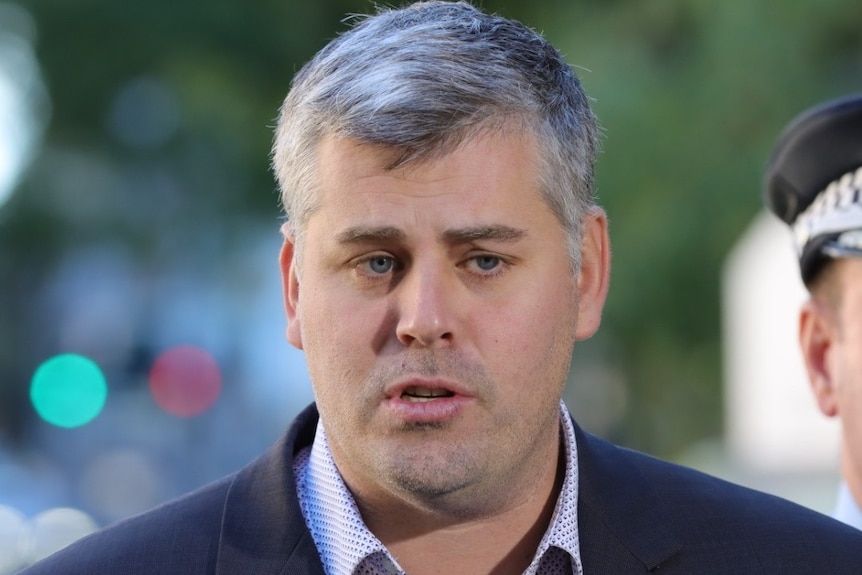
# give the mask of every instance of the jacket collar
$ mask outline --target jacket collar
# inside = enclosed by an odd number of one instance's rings
[[[239,472],[235,477],[226,497],[215,575],[245,575],[249,573],[260,575],[282,575],[293,574],[324,575],[318,552],[306,527],[296,495],[293,468],[294,455],[304,447],[312,444],[318,416],[315,406],[311,405],[298,415],[285,436],[256,461]]]

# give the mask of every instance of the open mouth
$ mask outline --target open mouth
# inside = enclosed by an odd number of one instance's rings
[[[430,401],[441,398],[452,397],[456,394],[446,389],[441,388],[409,387],[401,394],[401,398],[407,401],[420,402]]]

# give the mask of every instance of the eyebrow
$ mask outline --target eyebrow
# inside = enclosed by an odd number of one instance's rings
[[[526,230],[503,225],[490,225],[446,230],[444,233],[444,238],[447,243],[453,244],[466,243],[476,241],[486,240],[510,243],[515,242],[527,236]]]
[[[485,240],[511,243],[519,240],[527,236],[526,230],[503,225],[488,225],[444,230],[443,238],[446,243],[453,245]],[[402,241],[406,239],[406,235],[404,231],[396,227],[390,226],[373,227],[357,226],[345,230],[337,234],[335,239],[339,243],[345,244],[388,241]]]
[[[389,226],[375,227],[367,227],[359,226],[349,228],[341,232],[336,235],[336,242],[344,244],[359,243],[381,241],[392,241],[403,240],[406,238],[406,234],[398,228]]]

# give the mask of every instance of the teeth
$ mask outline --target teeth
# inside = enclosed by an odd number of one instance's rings
[[[453,393],[445,389],[437,388],[411,387],[404,391],[402,397],[407,400],[420,402],[434,400],[432,399],[443,397],[449,397],[453,395]]]
[[[433,397],[412,396],[404,394],[402,398],[410,402],[428,402],[433,401],[437,398]]]

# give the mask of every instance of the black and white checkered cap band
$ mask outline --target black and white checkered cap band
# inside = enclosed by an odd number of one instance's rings
[[[796,249],[800,258],[809,241],[825,234],[837,234],[853,230],[862,230],[862,165],[854,171],[849,172],[829,184],[796,219],[792,227]]]

